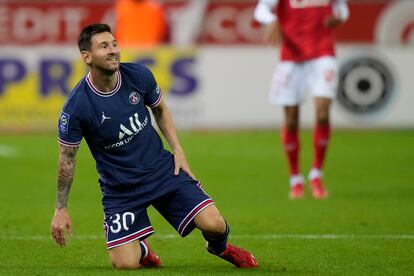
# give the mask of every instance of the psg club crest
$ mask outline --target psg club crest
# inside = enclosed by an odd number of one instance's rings
[[[133,93],[132,91],[129,95],[129,102],[134,105],[138,104],[139,100],[140,100],[140,96],[139,96],[138,92],[133,91]]]

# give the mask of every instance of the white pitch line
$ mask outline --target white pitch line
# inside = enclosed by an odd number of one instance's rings
[[[414,234],[270,234],[266,235],[236,235],[237,238],[261,239],[296,239],[313,240],[313,239],[317,240],[326,239],[338,240],[345,239],[343,240],[352,239],[414,239]]]
[[[12,158],[16,158],[18,156],[18,152],[16,148],[6,145],[4,145],[0,144],[0,157]]]
[[[351,240],[356,239],[361,240],[365,239],[380,240],[414,240],[414,234],[270,234],[256,235],[243,234],[239,235],[230,235],[230,239],[244,239],[267,240],[287,239],[306,240]],[[53,238],[51,236],[40,235],[36,236],[0,236],[0,240],[50,240]],[[73,238],[77,240],[97,240],[104,239],[104,235],[80,235],[78,236],[74,235]],[[167,234],[165,235],[155,235],[154,238],[159,239],[177,239],[181,237],[177,234]]]

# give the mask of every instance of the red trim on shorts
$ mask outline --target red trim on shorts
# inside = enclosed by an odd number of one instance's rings
[[[147,236],[155,232],[151,225],[149,227],[142,229],[136,232],[124,237],[114,240],[110,242],[107,242],[107,248],[110,249],[119,246],[123,245],[134,240],[139,239],[145,236]]]
[[[183,220],[180,224],[178,228],[178,231],[180,235],[184,235],[183,234],[189,223],[193,220],[196,215],[208,206],[215,203],[214,202],[212,199],[207,199],[205,200],[199,204],[194,208],[190,212]]]

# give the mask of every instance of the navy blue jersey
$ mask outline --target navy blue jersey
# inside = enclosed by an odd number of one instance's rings
[[[164,167],[167,163],[171,163],[171,154],[164,149],[161,139],[152,125],[150,114],[147,107],[155,107],[161,102],[162,94],[151,72],[146,68],[137,64],[121,63],[120,68],[116,73],[118,77],[118,81],[113,91],[102,93],[92,84],[90,74],[84,77],[71,92],[63,108],[59,122],[59,143],[66,146],[78,146],[81,142],[82,137],[85,139],[96,162],[97,170],[100,176],[99,181],[105,187],[125,187],[135,185],[147,180],[156,178],[157,171]]]

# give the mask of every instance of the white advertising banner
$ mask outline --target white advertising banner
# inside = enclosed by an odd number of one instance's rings
[[[225,129],[252,128],[267,128],[283,125],[283,113],[280,107],[271,105],[268,101],[268,94],[271,77],[278,61],[277,49],[266,47],[248,47],[244,46],[239,48],[231,47],[205,47],[198,50],[197,63],[197,75],[199,79],[199,87],[194,96],[182,101],[172,95],[168,99],[172,107],[176,112],[176,119],[179,126],[185,128],[221,128]],[[338,61],[340,68],[340,83],[332,111],[332,121],[335,126],[346,128],[414,128],[414,111],[412,107],[414,100],[414,75],[411,68],[414,63],[414,48],[404,47],[340,46],[338,50]],[[302,126],[311,127],[314,122],[314,106],[310,96],[302,106],[301,117]]]

